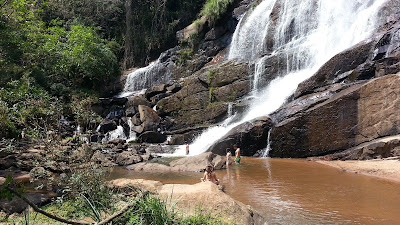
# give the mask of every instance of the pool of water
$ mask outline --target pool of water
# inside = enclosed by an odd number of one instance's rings
[[[269,159],[249,158],[243,157],[241,165],[234,165],[226,170],[217,171],[217,176],[225,187],[225,192],[237,200],[251,206],[264,215],[270,224],[364,224],[400,224],[400,184],[382,179],[345,172],[315,162],[296,159]],[[156,180],[166,183],[178,183],[193,184],[199,182],[203,173],[154,173],[129,171],[123,168],[116,168],[112,173],[110,179],[123,178],[138,178]]]

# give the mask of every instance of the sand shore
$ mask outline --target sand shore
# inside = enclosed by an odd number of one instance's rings
[[[400,183],[400,159],[378,159],[374,160],[359,161],[357,160],[341,161],[316,161],[319,163],[337,168],[347,172],[351,172],[366,175],[373,176],[393,181]]]

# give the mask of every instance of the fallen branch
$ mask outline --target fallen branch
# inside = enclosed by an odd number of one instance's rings
[[[122,215],[127,211],[129,210],[129,208],[133,206],[136,202],[132,202],[130,203],[124,207],[119,211],[113,214],[113,215],[98,223],[97,225],[102,225],[106,224],[110,222],[116,218]]]
[[[35,211],[44,215],[50,218],[63,223],[75,225],[91,225],[91,223],[84,223],[66,220],[66,219],[59,217],[56,216],[45,211],[41,209],[28,199],[22,195],[22,194],[7,186],[5,186],[5,189],[13,193],[22,200],[32,207]],[[131,207],[137,202],[133,201],[125,206],[119,211],[115,213],[111,216],[97,223],[97,225],[104,225],[109,223],[113,220],[124,214]],[[143,196],[147,194],[149,193],[147,192],[141,195]]]
[[[5,186],[5,189],[13,193],[22,200],[32,207],[35,211],[44,215],[50,218],[58,221],[64,223],[75,225],[89,225],[92,223],[85,223],[70,221],[63,218],[58,217],[47,212],[41,209],[28,199],[22,195],[22,194],[7,186]]]

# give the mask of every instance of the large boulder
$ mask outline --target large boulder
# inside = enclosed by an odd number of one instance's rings
[[[10,214],[17,213],[22,213],[28,206],[28,204],[24,202],[24,201],[17,197],[14,197],[10,203],[7,199],[0,201],[0,209],[10,215]],[[28,193],[23,195],[37,206],[42,206],[46,204],[50,203],[50,197],[44,194],[34,193]]]
[[[143,131],[156,131],[161,121],[161,119],[155,111],[151,108],[143,105],[139,105],[138,108],[139,113],[140,117],[140,121],[142,122]]]
[[[193,185],[181,184],[163,184],[157,181],[151,181],[140,179],[131,180],[125,179],[118,179],[110,182],[110,186],[115,189],[124,189],[133,187],[142,190],[146,190],[158,195],[162,199],[166,199],[168,203],[172,207],[185,215],[195,215],[200,204],[203,210],[212,210],[213,215],[222,215],[224,218],[224,222],[230,224],[242,224],[263,225],[267,224],[266,219],[260,214],[249,206],[247,206],[233,199],[228,195],[221,191],[219,187],[211,182],[201,182]],[[212,196],[212,200],[210,200],[210,196]]]
[[[151,131],[147,131],[143,133],[138,137],[138,142],[143,143],[143,142],[148,143],[162,143],[166,141],[167,137],[163,134],[157,132]]]
[[[116,129],[117,127],[117,123],[114,121],[106,118],[102,120],[99,126],[99,127],[98,131],[103,133],[107,133],[108,132]]]
[[[204,171],[207,165],[213,165],[215,169],[219,170],[225,168],[225,164],[226,160],[224,156],[217,155],[210,152],[206,152],[196,156],[185,157],[178,159],[174,160],[167,165],[156,163],[140,163],[128,166],[127,169],[137,171],[144,171],[149,172],[153,171],[172,172],[200,172]]]
[[[222,155],[226,155],[226,149],[233,150],[233,146],[236,145],[241,148],[241,154],[247,156],[253,156],[258,150],[263,149],[267,147],[268,132],[269,132],[273,125],[272,120],[268,117],[263,117],[241,124],[234,128],[210,147],[208,150],[216,154]]]
[[[374,79],[368,82],[356,84],[335,94],[327,100],[291,117],[286,118],[278,123],[271,131],[271,146],[270,157],[304,157],[325,155],[331,153],[344,150],[368,141],[378,138],[398,134],[400,131],[400,114],[397,113],[397,109],[400,108],[400,74],[396,75],[390,75]]]
[[[213,165],[215,170],[216,169],[220,169],[224,168],[226,160],[226,158],[222,156],[217,155],[210,152],[206,152],[196,156],[186,157],[170,162],[170,166],[180,171],[191,171],[195,172],[204,171],[207,165]]]
[[[159,94],[167,92],[166,91],[167,85],[165,84],[161,84],[157,86],[154,86],[146,90],[145,95],[147,99],[148,100],[149,100],[153,97]]]
[[[138,107],[140,105],[144,105],[150,107],[152,107],[152,104],[142,95],[138,95],[129,98],[127,104],[126,102],[126,107],[127,109],[131,107]]]
[[[120,153],[115,156],[115,163],[116,163],[120,166],[125,166],[141,162],[143,161],[142,157],[134,152],[130,151],[125,151],[121,153]]]

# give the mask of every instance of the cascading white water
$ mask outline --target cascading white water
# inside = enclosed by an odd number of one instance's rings
[[[271,149],[270,145],[270,141],[271,129],[268,133],[267,142],[267,146],[265,150],[263,152],[262,156],[260,157],[265,158],[269,157],[269,153]]]
[[[369,37],[376,27],[376,19],[380,6],[387,0],[337,0],[333,1],[321,0],[306,0],[302,1],[292,0],[264,0],[249,15],[242,18],[234,34],[228,59],[235,60],[256,60],[260,63],[264,60],[256,59],[268,53],[265,57],[278,56],[285,56],[286,68],[282,68],[280,76],[273,80],[265,87],[260,89],[246,114],[241,121],[224,126],[218,126],[210,128],[196,139],[190,146],[190,155],[197,155],[207,150],[213,143],[221,138],[234,127],[244,122],[249,121],[258,117],[267,115],[279,108],[296,89],[298,84],[310,77],[328,60],[336,54]],[[274,6],[279,6],[277,21],[270,21],[270,16]],[[265,51],[266,38],[273,38],[273,50]],[[260,79],[263,74],[254,74],[255,79]],[[257,71],[262,73],[263,69],[256,65]],[[175,155],[183,155],[184,151],[177,151]],[[267,33],[267,31],[275,31],[273,35]]]
[[[126,140],[127,138],[124,132],[124,130],[122,126],[117,126],[117,129],[114,130],[107,133],[105,137],[104,137],[102,141],[103,143],[106,142],[113,140],[119,139]]]
[[[168,69],[168,64],[163,63],[158,59],[147,66],[136,70],[128,75],[125,84],[123,92],[120,95],[120,97],[124,97],[135,94],[139,94],[144,89],[160,84],[169,82],[171,78],[171,72],[169,68]]]

